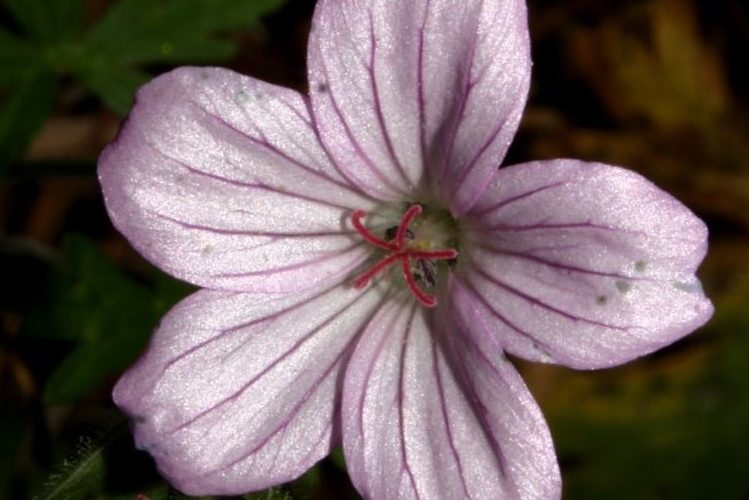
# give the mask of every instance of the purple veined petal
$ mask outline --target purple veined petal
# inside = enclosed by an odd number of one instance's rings
[[[456,216],[468,211],[497,170],[517,128],[528,91],[531,65],[525,3],[521,0],[319,0],[313,21],[308,54],[309,83],[314,117],[324,143],[347,177],[372,195],[385,200],[400,199],[422,189],[443,200]]]
[[[137,446],[153,455],[162,474],[175,486],[187,494],[238,494],[293,480],[326,455],[339,437],[338,418],[341,378],[353,339],[367,324],[383,299],[374,287],[362,292],[338,286],[333,289],[279,296],[201,290],[176,306],[164,319],[144,356],[119,380],[112,395],[117,405],[131,417]]]
[[[703,325],[712,316],[713,306],[703,293],[695,273],[707,250],[707,230],[704,224],[680,202],[634,172],[611,166],[568,160],[529,163],[504,169],[463,222],[468,228],[462,252],[462,275],[452,286],[453,299],[464,315],[471,317],[478,337],[498,335],[505,350],[521,357],[584,369],[613,366],[662,348]]]
[[[351,479],[363,497],[382,500],[487,498],[558,499],[560,488],[559,473],[551,438],[540,411],[512,366],[500,355],[491,360],[463,340],[463,333],[440,303],[433,321],[423,309],[412,304],[394,303],[379,311],[357,343],[345,376],[342,411],[344,452]]]
[[[345,216],[355,209],[370,210],[374,202],[355,189],[333,168],[312,127],[305,98],[294,92],[217,68],[182,68],[157,78],[138,91],[136,103],[116,141],[107,148],[99,160],[99,174],[108,210],[115,225],[148,260],[175,276],[203,287],[244,291],[279,292],[310,288],[318,283],[340,279],[361,262],[367,252],[345,223]]]

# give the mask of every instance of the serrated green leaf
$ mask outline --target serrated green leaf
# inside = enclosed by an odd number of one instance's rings
[[[99,62],[87,67],[76,70],[77,76],[112,110],[121,115],[126,114],[131,107],[136,90],[150,79],[146,73],[136,70]]]
[[[83,0],[47,0],[55,34],[55,40],[70,40],[78,36],[81,32],[83,17]]]
[[[17,83],[28,79],[32,76],[37,73],[42,65],[42,61],[39,48],[21,39],[0,28],[0,85],[5,85]]]
[[[12,161],[22,156],[49,114],[52,110],[55,102],[57,87],[56,77],[47,73],[40,73],[26,82],[14,91],[0,109],[0,173],[5,172]]]
[[[284,0],[164,0],[157,2],[150,0],[121,0],[112,6],[105,16],[89,34],[88,43],[107,56],[125,64],[139,64],[159,62],[200,61],[208,62],[222,59],[232,55],[233,45],[212,39],[212,35],[227,30],[253,26],[260,17],[281,5]]]
[[[140,323],[146,325],[154,314],[148,301],[149,291],[120,272],[96,246],[93,242],[82,236],[72,235],[64,241],[63,256],[65,268],[53,277],[47,299],[41,310],[29,316],[23,334],[38,337],[93,342],[113,336],[122,336],[128,338],[130,328]]]
[[[79,344],[50,377],[45,388],[44,396],[45,402],[58,404],[72,402],[99,386],[106,380],[121,371],[136,358],[138,353],[143,347],[159,315],[149,302],[149,291],[120,273],[96,247],[93,243],[81,237],[73,237],[66,242],[65,255],[70,270],[66,276],[58,278],[47,314],[38,314],[30,320],[29,329],[51,336],[77,340]]]
[[[129,338],[123,338],[124,332],[110,332],[112,336],[98,341],[81,343],[56,369],[49,378],[44,393],[44,401],[49,404],[64,404],[74,402],[100,386],[104,381],[121,372],[134,361],[148,339],[153,321],[149,320],[146,325],[132,325]]]
[[[82,12],[82,0],[3,0],[8,9],[19,23],[33,39],[46,43],[55,41],[70,40],[78,34],[81,28]]]
[[[47,35],[50,30],[49,18],[46,12],[46,7],[44,1],[14,0],[2,0],[13,16],[20,25],[28,34],[37,39]]]
[[[74,455],[65,460],[61,465],[59,470],[50,477],[42,493],[33,497],[45,500],[65,500],[95,498],[104,489],[107,477],[106,454],[108,447],[118,439],[128,427],[124,423],[113,429],[107,434],[100,438],[82,438]]]
[[[47,299],[26,321],[22,335],[28,338],[48,338],[71,341],[75,347],[48,379],[44,394],[45,402],[57,404],[73,402],[98,387],[132,363],[143,348],[160,316],[180,298],[186,294],[187,286],[161,276],[151,288],[138,284],[119,271],[97,247],[94,243],[81,236],[71,236],[64,243],[64,267],[52,280]]]

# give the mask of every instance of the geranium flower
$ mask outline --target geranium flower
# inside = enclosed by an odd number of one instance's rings
[[[637,174],[616,167],[570,160],[543,161],[498,169],[519,121],[529,87],[530,61],[525,3],[520,0],[319,0],[309,40],[309,97],[219,68],[183,68],[164,75],[142,88],[118,139],[101,154],[99,173],[109,213],[115,225],[148,260],[175,276],[204,288],[177,305],[161,322],[146,353],[117,383],[113,399],[132,419],[137,445],[153,455],[162,474],[176,487],[189,494],[229,494],[257,490],[297,478],[342,441],[348,471],[357,490],[366,498],[558,498],[561,479],[550,434],[536,403],[505,354],[583,369],[611,367],[667,345],[705,323],[713,311],[694,274],[706,251],[706,227],[687,208]]]

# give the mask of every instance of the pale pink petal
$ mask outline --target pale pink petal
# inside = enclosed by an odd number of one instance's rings
[[[338,287],[329,290],[279,296],[211,291],[200,291],[179,304],[165,317],[144,357],[122,377],[114,389],[114,401],[131,417],[137,445],[154,456],[161,473],[174,485],[187,494],[239,494],[292,480],[329,453],[339,430],[337,426],[341,379],[353,337],[365,326],[383,299],[374,287],[364,292]]]
[[[372,201],[358,193],[332,167],[311,126],[305,99],[297,93],[218,68],[183,68],[158,77],[139,91],[134,107],[117,140],[104,151],[99,162],[99,174],[109,213],[115,225],[147,259],[173,275],[201,286],[232,290],[277,292],[308,288],[320,282],[338,280],[356,266],[368,251],[344,224],[345,212],[372,207]]]
[[[477,337],[498,336],[504,349],[525,358],[563,364],[577,368],[598,368],[620,364],[669,344],[706,323],[714,310],[694,273],[705,255],[707,244],[707,227],[677,200],[637,174],[618,167],[569,160],[530,163],[502,169],[493,186],[484,195],[464,222],[468,228],[461,252],[461,277],[452,284],[451,294],[465,316],[470,316]]]
[[[530,61],[525,1],[517,0],[319,0],[313,21],[308,54],[309,82],[314,116],[323,140],[345,174],[374,197],[398,201],[426,189],[444,202],[458,216],[473,204],[499,166],[518,125],[529,85]]]
[[[510,498],[551,500],[559,497],[560,479],[552,442],[541,413],[517,373],[501,354],[490,359],[474,345],[442,303],[437,309],[437,316],[433,319],[420,306],[408,301],[391,303],[389,307],[380,311],[360,338],[346,372],[342,406],[344,452],[350,475],[359,492],[366,498],[385,500],[417,499]]]

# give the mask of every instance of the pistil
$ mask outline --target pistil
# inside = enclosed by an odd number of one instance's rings
[[[422,213],[422,207],[418,205],[413,205],[404,213],[393,239],[384,240],[375,235],[364,226],[362,220],[367,214],[361,210],[356,210],[352,216],[352,223],[356,231],[370,244],[388,252],[386,256],[378,261],[370,268],[354,280],[354,286],[358,289],[362,289],[377,275],[387,270],[394,264],[399,262],[407,285],[417,300],[426,307],[433,307],[437,305],[437,298],[420,288],[413,274],[412,259],[418,261],[426,261],[452,260],[457,257],[458,253],[455,249],[423,250],[409,240],[409,235],[413,234],[408,228],[416,217]]]

